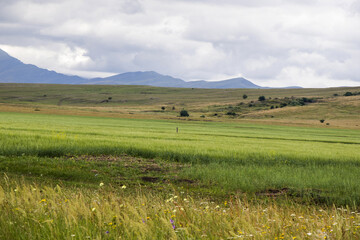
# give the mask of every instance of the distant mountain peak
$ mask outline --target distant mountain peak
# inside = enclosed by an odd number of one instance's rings
[[[128,72],[104,78],[99,78],[87,79],[76,76],[70,76],[40,68],[34,65],[23,63],[17,59],[12,57],[7,53],[0,49],[0,82],[9,83],[39,83],[62,84],[86,84],[121,85],[144,85],[160,87],[200,88],[262,88],[243,78],[234,78],[226,80],[213,82],[203,81],[197,81],[187,82],[181,79],[166,75],[160,74],[154,71],[146,71]]]

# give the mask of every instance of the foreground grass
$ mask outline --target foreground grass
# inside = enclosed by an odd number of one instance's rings
[[[174,191],[164,195],[145,193],[124,185],[120,188],[114,188],[100,182],[96,190],[68,188],[56,186],[45,186],[10,180],[5,176],[0,188],[0,239],[7,239],[177,239],[234,239],[238,238],[251,239],[358,239],[360,235],[360,213],[347,208],[340,208],[330,207],[326,208],[305,206],[288,202],[281,205],[273,201],[252,202],[234,197],[220,202],[207,199],[194,199],[181,192]]]

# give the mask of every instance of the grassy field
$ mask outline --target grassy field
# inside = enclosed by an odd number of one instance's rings
[[[346,92],[358,92],[360,88],[312,89],[264,89],[245,90],[167,89],[136,86],[132,87],[1,84],[0,91],[0,193],[0,239],[236,239],[360,239],[360,161],[359,96],[342,96]],[[184,107],[191,113],[189,118],[178,118],[178,111]],[[303,105],[290,105],[305,97],[314,101]],[[270,106],[286,102],[287,106],[270,109]],[[260,95],[266,96],[266,101],[257,101]],[[241,97],[247,93],[247,100]]]
[[[346,92],[359,93],[360,87],[344,88],[310,89],[196,89],[164,88],[141,86],[50,85],[42,84],[0,84],[0,111],[29,112],[56,114],[76,115],[146,119],[178,119],[179,111],[184,108],[190,112],[190,120],[201,121],[213,121],[258,122],[268,124],[274,124],[300,126],[336,127],[341,128],[360,129],[360,95],[348,96],[343,96]],[[302,98],[314,99],[314,103],[307,103],[302,106],[296,101]],[[258,101],[259,96],[265,96],[266,100],[262,102]],[[319,124],[321,119],[325,120],[325,124]],[[279,107],[286,103],[287,107]],[[248,98],[243,99],[244,93]]]

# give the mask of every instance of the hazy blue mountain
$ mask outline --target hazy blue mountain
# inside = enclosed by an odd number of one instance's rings
[[[197,81],[187,82],[181,79],[175,78],[157,73],[152,71],[142,72],[130,72],[116,75],[104,78],[99,78],[87,79],[76,76],[72,76],[66,75],[45,69],[39,68],[37,66],[23,63],[17,59],[9,55],[4,51],[0,49],[0,82],[5,83],[39,83],[62,84],[86,84],[121,85],[144,85],[162,87],[202,88],[262,88],[243,78],[237,78],[214,82],[202,81]]]
[[[188,82],[186,83],[187,87],[196,88],[217,88],[221,89],[226,88],[261,88],[260,86],[256,85],[244,78],[234,78],[232,79],[225,80],[219,81],[210,82],[206,81],[196,81]]]
[[[153,71],[149,71],[145,72],[129,72],[108,77],[104,78],[99,78],[89,79],[88,84],[103,84],[118,85],[116,84],[125,85],[143,85],[163,87],[185,87],[186,82],[180,79],[175,78],[168,76],[162,75]]]
[[[28,64],[23,63],[17,59],[10,56],[4,51],[0,49],[0,82],[5,83],[46,83],[77,84],[85,83],[84,79],[77,76],[70,76],[39,68],[34,65]]]

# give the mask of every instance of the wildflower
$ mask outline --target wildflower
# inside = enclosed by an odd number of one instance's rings
[[[93,212],[97,209],[95,207],[90,210]]]
[[[40,202],[40,203],[48,201],[46,199],[42,199]]]
[[[109,234],[109,231],[104,232],[107,234]]]
[[[75,237],[76,235],[75,234],[71,234],[71,237]]]
[[[175,230],[176,227],[173,219],[170,219],[170,223],[171,223],[173,229]]]
[[[13,190],[16,192],[19,190],[16,188]]]
[[[124,185],[120,188],[125,189],[126,189],[126,186]]]
[[[221,207],[218,205],[214,208],[217,209]]]
[[[100,187],[104,186],[104,183],[102,181],[99,185]]]
[[[310,236],[313,234],[310,232],[308,232],[307,235]]]

